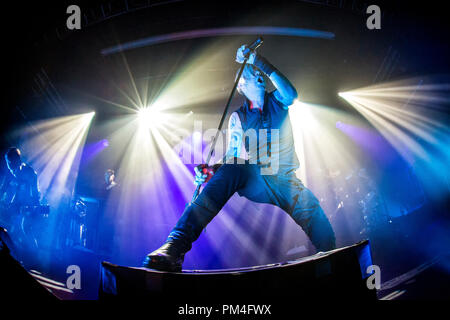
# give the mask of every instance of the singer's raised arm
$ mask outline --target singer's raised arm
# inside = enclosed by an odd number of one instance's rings
[[[295,88],[289,80],[276,68],[266,59],[262,56],[256,53],[253,53],[254,57],[251,61],[255,66],[267,75],[267,76],[272,82],[276,89],[274,94],[276,98],[280,101],[288,108],[298,96],[297,92]]]

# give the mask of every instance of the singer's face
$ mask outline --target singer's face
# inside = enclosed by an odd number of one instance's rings
[[[258,97],[265,92],[265,81],[263,76],[261,72],[255,67],[251,65],[246,65],[243,72],[238,85],[239,92],[247,97],[248,99],[253,100]]]

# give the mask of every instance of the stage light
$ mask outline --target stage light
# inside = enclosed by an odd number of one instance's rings
[[[186,112],[167,112],[165,108],[167,100],[163,100],[166,102],[156,101],[145,107],[136,108],[132,114],[127,115],[107,124],[108,128],[113,133],[107,138],[115,152],[110,160],[114,162],[120,187],[108,199],[107,204],[117,208],[117,215],[110,218],[116,227],[116,235],[122,239],[119,248],[118,257],[130,256],[130,250],[139,243],[139,247],[150,246],[152,241],[157,242],[154,237],[164,234],[169,231],[160,227],[174,224],[184,206],[190,199],[194,188],[192,174],[173,150],[170,144],[172,136],[176,135],[177,126],[186,119]],[[142,234],[146,234],[145,241],[149,241],[146,245],[142,244]]]
[[[444,110],[450,101],[448,94],[450,86],[442,83],[434,84],[432,78],[422,79],[408,79],[361,88],[340,94],[343,98],[367,119],[386,139],[409,164],[421,168],[416,170],[418,175],[422,177],[424,181],[428,181],[429,187],[434,190],[434,194],[442,194],[442,186],[446,185],[445,178],[449,174],[450,152],[448,152],[448,141],[450,141],[450,134],[448,127],[449,116]]]
[[[340,135],[336,135],[336,126],[340,125],[342,119],[355,119],[349,115],[334,109],[319,105],[298,101],[296,99],[289,109],[290,118],[294,136],[295,147],[300,163],[300,169],[297,175],[307,186],[313,182],[317,184],[326,183],[326,181],[321,181],[324,172],[328,170],[338,170],[345,172],[356,166],[359,160],[356,154],[348,141]],[[345,154],[342,150],[346,150]]]
[[[166,123],[168,119],[168,115],[159,110],[158,110],[156,106],[149,106],[151,107],[140,108],[137,113],[138,115],[139,123],[142,125],[149,127],[157,127],[162,125]]]
[[[109,141],[107,139],[103,139],[101,142],[103,147],[108,147],[109,145]]]
[[[24,160],[37,172],[38,178],[38,183],[41,195],[41,201],[50,205],[51,211],[56,213],[59,207],[66,205],[73,195],[77,178],[83,147],[91,121],[95,114],[94,112],[84,114],[68,116],[44,120],[31,123],[27,126],[12,133],[17,145],[22,152]],[[52,238],[57,235],[57,218],[58,214],[50,214],[47,222],[43,231],[47,236],[42,240],[45,245],[49,245],[56,239]]]
[[[91,112],[85,114],[68,116],[54,119],[39,121],[33,124],[28,128],[23,129],[16,132],[20,141],[20,145],[24,153],[34,169],[38,172],[40,189],[43,197],[53,205],[57,205],[60,198],[66,192],[73,192],[70,190],[74,187],[78,169],[81,152],[87,133],[89,126],[96,112]]]
[[[83,155],[81,161],[81,165],[85,165],[87,164],[101,153],[105,148],[109,147],[109,141],[106,139],[102,139],[102,140],[90,143],[85,145],[83,152]]]

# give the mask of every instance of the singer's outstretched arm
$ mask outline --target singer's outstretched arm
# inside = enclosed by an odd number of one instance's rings
[[[254,57],[250,57],[249,61],[267,75],[267,76],[272,82],[276,89],[277,89],[274,94],[276,98],[284,104],[288,108],[298,96],[297,92],[295,88],[289,80],[277,69],[267,61],[268,60],[256,53],[253,53]]]
[[[254,51],[248,56],[247,64],[251,64],[255,66],[265,74],[272,82],[276,89],[274,93],[275,97],[284,104],[286,109],[289,107],[298,96],[297,92],[295,88],[289,80],[277,69],[265,58]],[[245,57],[244,53],[247,45],[242,45],[238,50],[236,56],[236,61],[239,63],[243,63]]]
[[[282,102],[287,106],[290,106],[293,102],[298,96],[297,92],[295,88],[291,83],[280,71],[276,70],[271,74],[269,78],[275,86],[277,90],[274,94],[276,98]]]

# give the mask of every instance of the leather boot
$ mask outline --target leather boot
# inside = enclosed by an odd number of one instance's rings
[[[184,260],[184,256],[187,251],[185,247],[181,243],[174,241],[169,240],[165,243],[158,249],[154,251],[147,255],[143,263],[143,267],[163,271],[177,272],[181,272],[182,268],[182,264]]]

